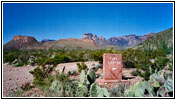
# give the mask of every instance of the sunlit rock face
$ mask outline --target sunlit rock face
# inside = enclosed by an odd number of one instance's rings
[[[134,34],[129,35],[125,36],[117,37],[112,37],[106,40],[103,36],[101,36],[99,37],[91,33],[86,33],[84,34],[83,35],[83,39],[89,39],[94,41],[98,44],[104,45],[108,45],[123,46],[127,46],[132,47],[137,45],[141,43],[146,40],[147,40],[148,37],[154,34],[155,33],[151,33],[141,36],[137,36]]]

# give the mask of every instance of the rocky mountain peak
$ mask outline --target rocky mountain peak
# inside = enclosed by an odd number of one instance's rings
[[[102,36],[100,36],[99,38],[100,40],[104,40],[106,39]]]
[[[92,39],[93,36],[95,36],[91,33],[86,33],[84,34],[83,35],[83,39]]]
[[[33,37],[27,36],[23,36],[19,35],[18,36],[14,36],[12,40],[17,41],[18,40],[22,40],[23,42],[34,41],[38,41]]]

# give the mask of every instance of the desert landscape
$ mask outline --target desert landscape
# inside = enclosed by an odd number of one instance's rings
[[[173,23],[173,3],[90,3],[7,3],[3,2],[3,56],[2,77],[3,85],[2,89],[4,98],[18,97],[29,98],[44,98],[48,97],[65,98],[69,97],[80,98],[95,98],[99,97],[108,98],[157,98],[171,98],[175,97],[174,77],[174,52],[173,37],[175,33]]]

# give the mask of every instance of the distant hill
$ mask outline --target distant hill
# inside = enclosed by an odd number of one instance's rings
[[[54,40],[48,39],[44,39],[40,42],[43,43],[51,41],[56,41]]]
[[[21,49],[44,49],[43,45],[39,42],[33,37],[27,36],[14,36],[12,40],[5,44],[3,47],[4,50],[8,50]]]
[[[136,47],[142,47],[143,49],[148,51],[156,49],[161,49],[166,50],[167,53],[169,53],[173,51],[173,28],[169,28],[169,29],[159,32],[146,40],[146,41],[142,43],[138,46]]]
[[[85,39],[75,39],[72,38],[68,39],[60,39],[56,41],[45,42],[43,45],[47,46],[48,48],[57,49],[98,49],[98,47],[94,41],[93,40]]]

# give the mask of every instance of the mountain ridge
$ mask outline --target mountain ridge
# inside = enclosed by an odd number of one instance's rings
[[[134,34],[126,35],[117,37],[113,37],[106,39],[102,36],[98,37],[96,37],[98,36],[91,33],[86,33],[84,34],[83,35],[83,39],[88,39],[93,40],[97,43],[101,45],[108,45],[123,46],[133,47],[137,45],[138,45],[144,41],[149,37],[153,35],[154,34],[156,33],[149,33],[145,35],[141,36],[137,36]]]
[[[35,39],[34,37],[30,36],[19,36],[21,35],[15,36],[12,39],[12,40],[7,43],[3,45],[3,48],[8,50],[19,49],[57,49],[77,49],[106,49],[112,47],[116,48],[117,49],[125,49],[133,47],[135,47],[146,41],[148,41],[149,38],[154,36],[158,34],[159,32],[157,33],[149,33],[141,36],[137,36],[134,34],[126,35],[118,37],[114,37],[116,36],[106,39],[105,37],[101,36],[98,37],[98,36],[91,33],[84,33],[82,36],[82,38],[73,38],[54,40],[56,41],[49,39],[45,39],[45,41],[44,42],[40,42]],[[169,30],[169,29],[166,30],[160,32],[162,32]]]

